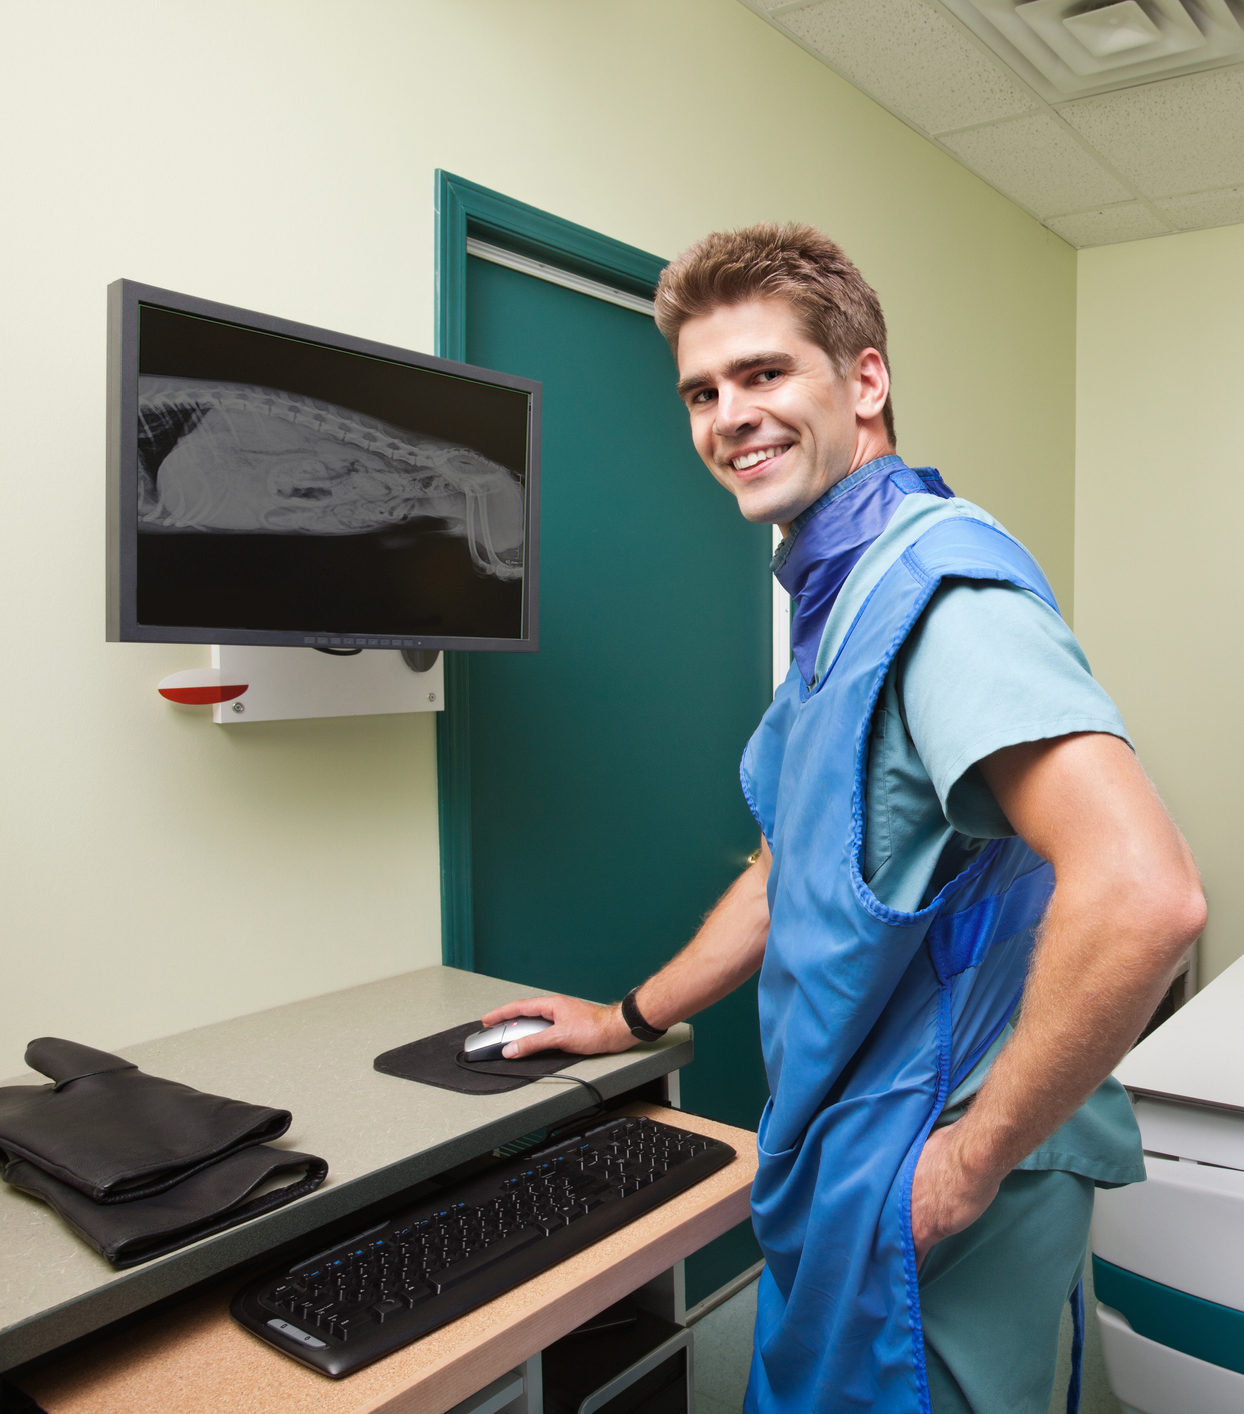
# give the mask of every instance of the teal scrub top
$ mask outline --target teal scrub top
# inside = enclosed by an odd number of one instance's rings
[[[872,726],[863,866],[868,887],[887,905],[909,911],[919,908],[993,839],[1014,833],[976,765],[998,748],[1080,732],[1104,732],[1129,740],[1120,714],[1104,689],[1094,680],[1081,647],[1061,617],[1035,595],[1010,585],[965,583],[943,586],[911,633],[886,682]],[[1121,1087],[1110,1079],[1057,1131],[1017,1166],[1022,1169],[1055,1169],[1077,1173],[1105,1186],[1137,1181],[1144,1177],[1143,1158],[1131,1107]],[[921,520],[952,511],[995,524],[991,517],[971,503],[915,495],[907,497],[845,584],[828,622],[818,658],[818,677],[874,579],[919,532]],[[1011,1032],[1009,1027],[948,1099],[942,1124],[961,1116]]]

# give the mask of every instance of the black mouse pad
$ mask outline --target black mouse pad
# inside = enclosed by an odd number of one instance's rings
[[[516,1089],[583,1059],[560,1051],[550,1051],[517,1061],[496,1060],[479,1065],[458,1061],[466,1035],[481,1028],[477,1019],[432,1036],[423,1038],[385,1052],[375,1058],[373,1068],[382,1073],[463,1093],[499,1093]]]

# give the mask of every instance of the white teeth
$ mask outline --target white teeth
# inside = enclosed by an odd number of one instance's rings
[[[736,471],[746,470],[764,460],[777,456],[782,449],[778,448],[770,448],[756,451],[733,460],[732,465]]]

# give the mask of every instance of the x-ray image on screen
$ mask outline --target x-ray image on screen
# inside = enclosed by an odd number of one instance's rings
[[[440,521],[447,532],[464,538],[477,571],[505,580],[522,575],[524,500],[516,475],[470,448],[402,430],[328,403],[258,386],[146,375],[139,378],[139,530],[231,531],[299,535],[355,535],[427,520]]]
[[[431,640],[523,646],[531,641],[527,558],[532,545],[531,392],[485,373],[413,355],[379,356],[347,339],[289,337],[271,320],[272,328],[201,316],[189,301],[184,311],[139,301],[133,410],[126,419],[134,432],[131,490],[136,624],[207,641],[320,642],[341,635],[357,646],[390,646],[385,640]]]

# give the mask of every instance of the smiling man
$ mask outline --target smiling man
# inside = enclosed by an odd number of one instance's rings
[[[657,322],[671,345],[698,455],[748,519],[783,528],[773,570],[792,597],[792,670],[743,755],[743,790],[763,834],[758,855],[675,959],[613,1007],[558,997],[509,1004],[483,1021],[537,1011],[555,1024],[511,1055],[554,1046],[581,1054],[625,1049],[714,1002],[760,968],[760,1024],[771,1095],[760,1124],[753,1221],[765,1256],[746,1409],[752,1414],[1002,1414],[1047,1414],[1062,1306],[1078,1291],[1094,1188],[1144,1177],[1138,1137],[1125,1096],[1108,1073],[1137,1035],[1204,922],[1204,903],[1192,858],[1136,760],[1116,708],[1095,682],[1032,557],[981,509],[954,496],[934,469],[910,469],[895,453],[884,318],[875,294],[837,245],[811,228],[764,226],[708,236],[665,270],[657,295]]]

